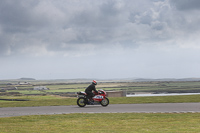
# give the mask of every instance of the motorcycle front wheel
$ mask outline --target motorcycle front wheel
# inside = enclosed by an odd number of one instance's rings
[[[77,105],[80,107],[85,107],[86,105],[86,100],[87,102],[86,98],[82,97],[81,97],[77,99]]]
[[[105,107],[109,104],[109,100],[110,99],[106,98],[104,99],[100,102],[103,107]]]

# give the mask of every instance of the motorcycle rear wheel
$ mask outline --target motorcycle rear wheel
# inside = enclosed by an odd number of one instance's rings
[[[104,99],[99,103],[104,107],[108,106],[109,102],[109,100],[110,99],[106,98]]]
[[[86,105],[86,100],[87,102],[86,98],[82,97],[81,97],[77,99],[77,105],[80,107],[85,107]]]

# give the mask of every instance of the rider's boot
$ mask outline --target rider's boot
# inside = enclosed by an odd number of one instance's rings
[[[94,101],[91,97],[90,102],[91,103],[89,104],[94,105]]]
[[[88,98],[87,101],[88,104],[93,105],[94,105],[94,100],[92,98]]]

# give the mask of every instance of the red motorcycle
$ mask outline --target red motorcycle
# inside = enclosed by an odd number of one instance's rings
[[[77,105],[80,107],[85,107],[87,105],[98,105],[100,104],[104,107],[108,106],[109,102],[109,99],[105,96],[107,95],[105,91],[103,90],[98,90],[98,94],[96,94],[93,92],[95,95],[91,100],[88,100],[87,95],[85,92],[81,91],[82,92],[77,92],[77,97],[78,97],[77,101]]]

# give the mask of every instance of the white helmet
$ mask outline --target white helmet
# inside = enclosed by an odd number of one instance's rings
[[[97,84],[96,80],[93,80],[92,84],[97,85]]]

